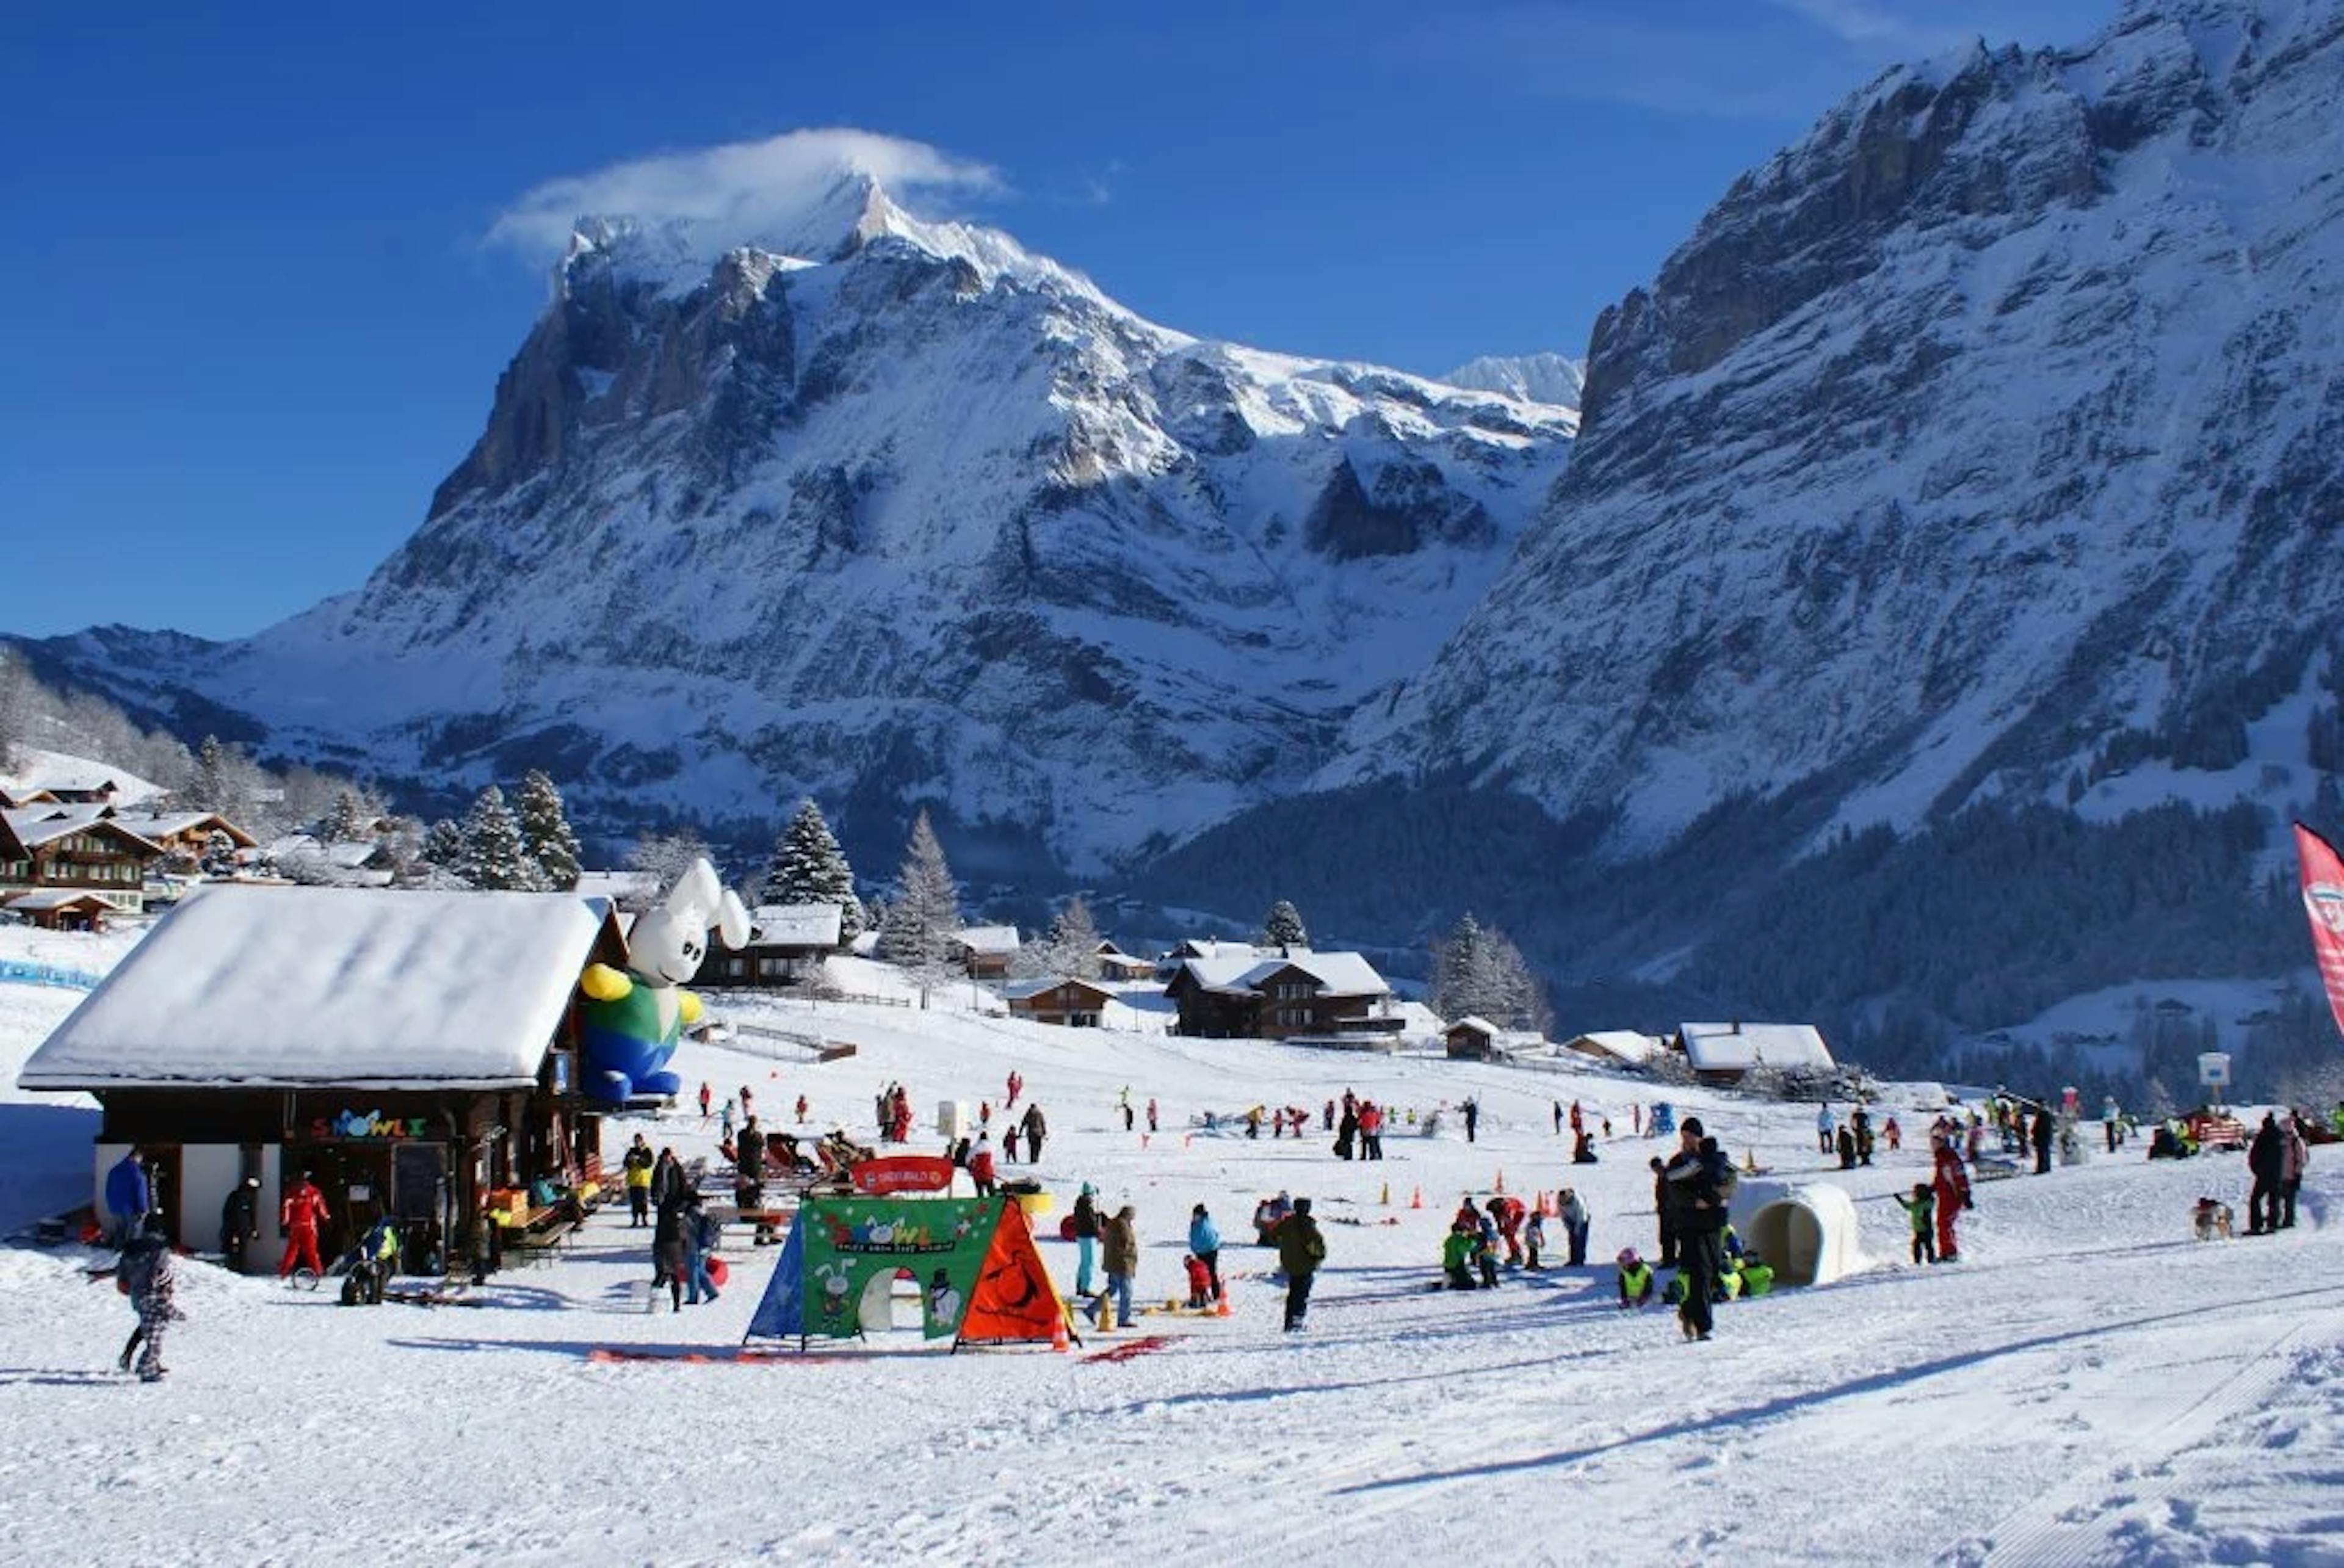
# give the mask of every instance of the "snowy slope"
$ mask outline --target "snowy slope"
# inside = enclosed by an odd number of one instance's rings
[[[186,689],[261,718],[278,749],[357,748],[378,768],[439,786],[545,764],[583,816],[630,832],[652,803],[721,820],[811,791],[882,821],[892,842],[911,795],[1090,866],[1293,785],[1318,765],[1353,705],[1419,668],[1478,602],[1562,462],[1575,413],[1356,364],[1304,360],[1187,337],[1137,318],[1076,275],[983,228],[920,222],[855,175],[758,248],[708,259],[624,218],[581,220],[549,307],[503,378],[482,439],[441,486],[423,527],[359,590],[246,642],[207,649],[109,632],[50,644],[46,653],[141,703],[168,708]]]
[[[1495,392],[1523,400],[1577,410],[1582,400],[1586,363],[1552,351],[1517,356],[1483,356],[1447,372],[1440,379],[1450,385]]]
[[[1912,1147],[1849,1179],[1875,1266],[1840,1286],[1724,1307],[1714,1343],[1688,1347],[1661,1315],[1620,1316],[1606,1267],[1511,1278],[1494,1296],[1429,1292],[1440,1233],[1461,1189],[1579,1187],[1594,1209],[1594,1256],[1650,1241],[1649,1141],[1625,1136],[1632,1080],[1034,1027],[954,1013],[844,1006],[748,1008],[743,1019],[855,1042],[858,1057],[816,1068],[689,1047],[678,1066],[728,1094],[749,1083],[769,1116],[800,1094],[859,1125],[878,1086],[900,1076],[918,1103],[987,1098],[1015,1067],[1054,1124],[1043,1175],[1064,1204],[1083,1179],[1139,1211],[1143,1300],[1174,1290],[1188,1207],[1207,1201],[1223,1227],[1237,1313],[1227,1321],[1141,1320],[1177,1336],[1168,1348],[1116,1364],[1046,1352],[924,1354],[914,1335],[773,1365],[590,1361],[594,1348],[723,1352],[738,1342],[773,1255],[731,1245],[736,1280],[715,1306],[645,1314],[642,1236],[606,1218],[557,1266],[500,1277],[484,1310],[350,1310],[190,1264],[164,1385],[125,1384],[108,1370],[129,1316],[76,1255],[1,1249],[0,1551],[13,1561],[317,1561],[346,1555],[359,1513],[374,1555],[517,1563],[944,1561],[1017,1553],[1039,1564],[1121,1556],[1268,1563],[1450,1560],[1463,1531],[1486,1561],[1622,1563],[2334,1562],[2332,1479],[2344,1466],[2344,1298],[2327,1230],[2203,1248],[2186,1239],[2187,1206],[2201,1190],[2244,1201],[2236,1158],[2151,1167],[2131,1157],[1980,1188],[1958,1268],[1900,1267],[1903,1219],[1884,1197],[1923,1168]],[[1335,1162],[1325,1143],[1189,1132],[1189,1118],[1267,1098],[1315,1104],[1349,1085],[1405,1108],[1477,1093],[1490,1112],[1480,1143],[1391,1134],[1381,1167]],[[1279,1335],[1268,1257],[1240,1240],[1253,1199],[1279,1187],[1318,1199],[1331,1252],[1304,1336]],[[1786,1172],[1813,1168],[1812,1109],[1682,1093],[1733,1148]],[[1558,1094],[1616,1118],[1601,1165],[1565,1167],[1549,1108]],[[1125,1085],[1177,1128],[1142,1142],[1111,1111]],[[2307,1213],[2334,1214],[2344,1162],[2317,1150]],[[690,1155],[714,1133],[689,1114],[641,1126]],[[27,1020],[0,1014],[0,1085],[32,1047]],[[45,1157],[8,1142],[0,1167],[11,1178]],[[1052,1241],[1045,1254],[1064,1284],[1073,1249]]]
[[[1652,846],[1732,791],[1824,790],[1847,823],[1910,824],[1987,794],[2062,800],[2115,731],[2129,726],[2183,766],[2230,766],[2232,732],[2304,684],[2343,626],[2344,577],[2330,536],[2344,502],[2344,6],[2336,0],[2134,0],[2102,36],[2076,51],[1966,51],[1889,73],[1827,115],[1808,137],[1742,178],[1655,278],[1598,321],[1586,375],[1583,435],[1552,502],[1481,608],[1399,701],[1361,713],[1334,778],[1456,766],[1568,810],[1620,806],[1622,846]]]

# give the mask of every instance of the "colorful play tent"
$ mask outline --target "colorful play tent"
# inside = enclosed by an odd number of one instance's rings
[[[1008,1198],[894,1197],[859,1195],[810,1195],[803,1201],[746,1338],[797,1338],[801,1350],[813,1338],[848,1339],[891,1323],[893,1282],[907,1271],[921,1288],[922,1333],[930,1340],[950,1335],[958,1345],[1030,1342],[1064,1346],[1070,1336],[1065,1310],[1017,1202]]]
[[[1857,1216],[1848,1194],[1838,1186],[1744,1179],[1736,1186],[1729,1218],[1747,1248],[1773,1266],[1777,1285],[1796,1286],[1828,1284],[1863,1268],[1864,1260],[1860,1249]]]

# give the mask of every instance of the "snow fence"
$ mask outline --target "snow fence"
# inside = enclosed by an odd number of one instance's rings
[[[1778,1286],[1827,1285],[1864,1267],[1856,1212],[1848,1193],[1838,1186],[1745,1179],[1738,1182],[1730,1210],[1731,1220],[1746,1246],[1773,1267]]]

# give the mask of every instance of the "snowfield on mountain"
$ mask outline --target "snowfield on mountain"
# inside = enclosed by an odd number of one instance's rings
[[[1041,1174],[1065,1210],[1082,1180],[1138,1210],[1141,1302],[1175,1295],[1189,1206],[1207,1202],[1223,1230],[1233,1317],[1152,1318],[1071,1349],[940,1352],[908,1331],[803,1356],[781,1348],[731,1361],[777,1254],[727,1237],[732,1280],[716,1305],[647,1312],[648,1248],[606,1209],[554,1265],[498,1275],[478,1307],[361,1309],[187,1263],[165,1382],[143,1387],[111,1370],[131,1315],[81,1249],[0,1249],[0,1557],[24,1562],[417,1560],[518,1563],[1178,1560],[1288,1563],[1476,1559],[1501,1563],[2335,1563],[2344,1560],[2344,1295],[2332,1234],[2344,1158],[2314,1149],[2301,1228],[2275,1239],[2195,1243],[2187,1211],[2202,1192],[2246,1209],[2238,1156],[2148,1165],[2139,1145],[2046,1177],[1979,1182],[1959,1266],[1910,1268],[1893,1192],[1925,1174],[1919,1086],[1887,1098],[1905,1147],[1852,1174],[1818,1170],[1813,1108],[1610,1076],[1165,1037],[1143,1010],[1122,1030],[1056,1030],[975,1013],[949,995],[931,1009],[722,999],[727,1017],[855,1044],[857,1056],[815,1067],[724,1047],[686,1046],[678,1067],[723,1097],[749,1085],[769,1122],[805,1093],[819,1122],[866,1136],[873,1093],[900,1077],[919,1107],[999,1098],[1013,1067],[1053,1125]],[[1843,1283],[1721,1306],[1713,1341],[1686,1344],[1664,1310],[1618,1312],[1609,1258],[1625,1244],[1652,1252],[1650,1140],[1629,1136],[1631,1106],[1662,1095],[1771,1170],[1845,1186],[1860,1216],[1868,1265]],[[13,1089],[18,1066],[78,993],[0,985],[0,1128],[55,1132],[0,1140],[0,1224],[12,1226],[86,1189],[94,1113]],[[1439,1241],[1461,1191],[1486,1197],[1501,1172],[1510,1193],[1576,1187],[1593,1209],[1592,1267],[1509,1274],[1496,1292],[1437,1292]],[[1450,1107],[1439,1138],[1395,1126],[1382,1164],[1339,1162],[1320,1132],[1295,1140],[1195,1124],[1268,1102],[1318,1107],[1349,1087],[1404,1114]],[[1254,1203],[1278,1189],[1315,1199],[1330,1252],[1303,1333],[1280,1332],[1274,1256],[1245,1243]],[[688,1156],[711,1152],[717,1132],[689,1110],[609,1123],[611,1158],[635,1128]],[[1556,1099],[1613,1121],[1596,1166],[1571,1167],[1551,1118]],[[1164,1130],[1125,1132],[1114,1105],[1157,1099]],[[1469,1146],[1454,1106],[1472,1095],[1486,1111]],[[1097,1354],[1160,1332],[1167,1343],[1119,1361]],[[1072,1248],[1045,1240],[1060,1286],[1071,1283]],[[118,942],[81,947],[81,967],[110,963]],[[860,989],[894,977],[855,964]]]

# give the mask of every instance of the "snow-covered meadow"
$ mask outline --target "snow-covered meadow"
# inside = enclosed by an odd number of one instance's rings
[[[715,1306],[647,1312],[648,1248],[606,1211],[557,1265],[500,1275],[481,1308],[357,1310],[190,1264],[164,1384],[143,1388],[111,1371],[131,1315],[80,1251],[0,1250],[0,1557],[17,1562],[313,1562],[339,1557],[519,1563],[1138,1560],[1701,1563],[2344,1563],[2344,1289],[2333,1229],[2344,1150],[2315,1149],[2302,1228],[2279,1239],[2195,1244],[2187,1209],[2202,1191],[2245,1208],[2238,1156],[2152,1167],[2127,1151],[2050,1176],[1980,1184],[1959,1267],[1904,1267],[1904,1221],[1886,1195],[1921,1177],[1915,1143],[1847,1179],[1874,1266],[1842,1284],[1722,1307],[1714,1342],[1686,1345],[1665,1313],[1619,1314],[1609,1264],[1510,1278],[1497,1293],[1432,1292],[1440,1236],[1460,1193],[1577,1187],[1594,1208],[1593,1256],[1652,1243],[1648,1142],[1627,1136],[1635,1079],[1169,1037],[1147,1030],[1061,1031],[958,1011],[722,1003],[741,1021],[854,1043],[855,1057],[815,1067],[730,1048],[687,1047],[678,1065],[722,1096],[749,1085],[769,1122],[801,1094],[860,1136],[880,1085],[901,1077],[924,1118],[941,1098],[995,1101],[1014,1067],[1052,1122],[1043,1174],[1064,1205],[1085,1179],[1139,1211],[1143,1301],[1175,1294],[1189,1206],[1207,1202],[1228,1238],[1237,1310],[1229,1320],[1154,1319],[1075,1350],[935,1353],[915,1339],[748,1361],[596,1361],[594,1349],[726,1350],[739,1343],[775,1253],[728,1244],[734,1280]],[[0,1229],[86,1192],[92,1110],[14,1089],[15,1069],[76,994],[0,985]],[[1480,1143],[1391,1132],[1382,1165],[1338,1162],[1328,1142],[1191,1130],[1191,1118],[1268,1102],[1318,1105],[1349,1087],[1406,1111],[1478,1095],[1487,1112]],[[1279,1333],[1270,1256],[1243,1242],[1255,1199],[1279,1188],[1317,1198],[1331,1252],[1304,1335]],[[1814,1109],[1689,1090],[1672,1096],[1743,1155],[1785,1173],[1814,1170]],[[1571,1168],[1551,1120],[1556,1097],[1614,1121],[1599,1166]],[[637,1125],[686,1154],[712,1149],[716,1129],[688,1111]],[[85,968],[111,963],[122,943],[39,937]],[[1165,1131],[1126,1133],[1114,1105],[1158,1098]],[[1111,1343],[1161,1330],[1172,1343],[1121,1362],[1090,1359]],[[1044,1244],[1061,1284],[1072,1280],[1072,1248]]]

